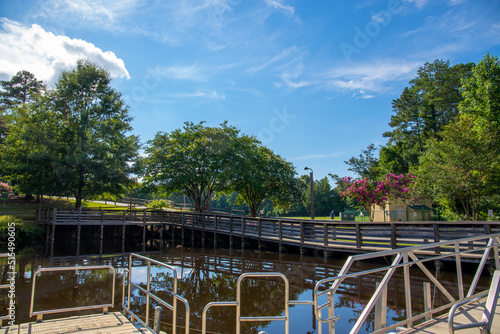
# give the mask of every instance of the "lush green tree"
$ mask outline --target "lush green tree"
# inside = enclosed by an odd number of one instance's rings
[[[353,172],[357,174],[362,178],[367,177],[371,179],[378,179],[378,159],[375,155],[377,149],[374,144],[370,144],[367,149],[362,151],[358,158],[352,157],[347,161],[343,162],[350,166],[348,170]]]
[[[176,192],[183,193],[189,196],[197,212],[205,212],[210,211],[210,204],[214,193],[218,199],[225,194],[236,193],[250,207],[250,214],[255,216],[260,205],[265,198],[270,198],[277,205],[283,205],[290,202],[297,191],[296,182],[294,178],[295,170],[293,166],[267,148],[263,146],[255,138],[241,134],[239,130],[224,123],[217,127],[206,127],[203,123],[195,124],[186,122],[183,129],[177,129],[170,133],[159,133],[148,144],[146,151],[147,155],[143,160],[144,172],[144,179],[149,184],[154,185],[167,192]],[[232,204],[241,204],[233,198]]]
[[[232,178],[230,182],[231,188],[238,193],[249,207],[251,216],[256,216],[259,207],[265,198],[271,199],[275,206],[286,206],[300,196],[299,184],[295,178],[296,171],[293,165],[274,153],[268,148],[252,140],[245,140],[239,140],[237,157],[233,162]]]
[[[59,159],[57,150],[59,146],[58,135],[60,120],[51,107],[51,101],[46,97],[41,97],[37,100],[14,108],[11,117],[12,122],[10,128],[9,134],[0,150],[1,158],[1,167],[5,175],[16,187],[19,192],[27,194],[34,194],[39,195],[60,193],[59,183],[56,175]]]
[[[213,193],[219,191],[227,191],[232,177],[232,168],[238,152],[237,148],[240,137],[239,130],[224,123],[217,127],[207,127],[202,123],[196,124],[187,121],[183,128],[174,130],[170,133],[158,133],[153,140],[149,141],[146,150],[146,157],[142,160],[144,181],[148,184],[153,185],[168,193],[182,193],[189,196],[197,212],[206,212],[210,210],[210,201]]]
[[[486,127],[479,128],[474,125],[480,116],[474,115],[463,115],[457,121],[447,125],[441,134],[442,140],[431,139],[427,145],[427,152],[422,156],[418,170],[419,182],[419,188],[429,194],[440,204],[464,218],[478,220],[481,216],[481,207],[488,199],[500,191],[500,150],[497,137],[498,130],[496,125],[492,124]]]
[[[411,166],[418,165],[419,159],[425,149],[425,142],[431,138],[438,136],[443,127],[451,122],[458,114],[458,105],[462,101],[461,88],[461,81],[471,75],[472,64],[461,64],[450,66],[449,61],[436,60],[432,63],[426,63],[418,69],[416,78],[410,81],[410,86],[405,88],[400,97],[394,100],[392,104],[394,113],[389,124],[393,130],[382,134],[389,139],[388,147],[392,146],[390,154],[385,156],[379,167],[384,171],[397,172],[408,172]]]
[[[110,86],[110,75],[106,71],[87,61],[79,61],[75,69],[61,74],[54,91],[41,95],[33,95],[34,89],[21,91],[18,97],[10,100],[19,104],[12,109],[12,120],[6,142],[2,150],[2,159],[8,175],[24,193],[72,195],[76,198],[76,207],[80,207],[83,197],[98,196],[105,193],[116,194],[123,193],[130,181],[131,164],[138,151],[138,142],[136,137],[127,135],[131,129],[130,118],[119,93]],[[38,87],[35,81],[31,86]]]
[[[0,145],[1,145],[8,132],[9,117],[10,119],[14,108],[18,107],[35,100],[46,89],[42,81],[36,79],[34,75],[27,71],[20,71],[9,80],[4,81],[0,81]]]
[[[111,86],[111,78],[108,72],[92,63],[80,60],[74,70],[62,72],[56,84],[55,95],[55,108],[63,121],[60,125],[59,139],[62,144],[60,149],[61,167],[58,174],[59,179],[63,186],[72,192],[76,199],[76,207],[80,207],[82,199],[99,195],[105,192],[114,194],[123,193],[132,180],[128,177],[132,171],[131,164],[137,155],[138,147],[138,137],[128,134],[132,129],[131,124],[131,118],[119,92],[115,91]]]
[[[380,175],[386,175],[391,173],[398,174],[406,173],[409,168],[408,162],[404,159],[404,150],[402,142],[395,143],[389,144],[380,148],[379,156],[379,160],[377,168]]]
[[[484,57],[472,70],[472,75],[464,80],[463,89],[462,94],[464,98],[460,105],[460,112],[468,114],[474,114],[478,116],[475,122],[476,126],[490,125],[499,126],[500,120],[500,63],[498,57],[492,56],[487,53]]]
[[[20,71],[9,80],[5,81],[0,81],[1,90],[0,91],[0,109],[10,109],[18,105],[27,103],[33,101],[35,97],[39,95],[45,88],[43,82],[39,80],[31,73],[27,71]]]

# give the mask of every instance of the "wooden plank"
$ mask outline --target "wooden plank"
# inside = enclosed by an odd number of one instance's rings
[[[145,329],[138,329],[122,314],[118,312],[112,312],[114,313],[91,315],[70,317],[61,319],[47,320],[39,323],[33,322],[19,325],[19,334],[45,334],[68,333],[100,333],[113,334],[144,333],[153,333],[152,331]]]
[[[484,309],[484,305],[486,298],[479,301],[462,306],[454,319],[456,325],[480,321]],[[420,334],[432,334],[449,333],[447,320],[448,314],[436,318],[414,327],[413,328],[402,332],[402,333],[407,334],[419,333]],[[493,323],[491,333],[500,333],[500,298],[497,302],[495,314],[493,318]],[[478,334],[479,330],[478,327],[456,331],[457,334]]]

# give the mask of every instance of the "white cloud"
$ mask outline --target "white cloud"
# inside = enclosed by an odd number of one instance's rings
[[[292,52],[297,52],[296,46],[284,49],[281,53],[275,56],[269,60],[261,64],[252,66],[247,70],[250,72],[258,72],[270,66],[287,58]]]
[[[370,99],[376,96],[369,94],[367,94],[364,90],[360,90],[356,92],[351,96],[357,99]]]
[[[159,66],[155,68],[156,74],[163,76],[170,79],[177,79],[199,81],[203,81],[207,80],[207,75],[201,67],[197,65],[191,65],[189,66],[177,66],[163,67]]]
[[[91,43],[78,39],[74,39],[61,35],[56,35],[51,32],[45,31],[41,26],[34,24],[29,28],[19,23],[5,18],[0,18],[1,27],[0,32],[0,77],[7,79],[19,71],[24,70],[30,71],[39,79],[51,85],[56,80],[62,70],[69,70],[75,66],[78,59],[87,59],[106,69],[112,77],[129,78],[129,74],[122,59],[118,58],[113,52],[102,50]]]
[[[366,94],[365,91],[380,92],[390,84],[396,82],[414,77],[416,70],[423,63],[419,61],[410,63],[406,62],[394,62],[386,61],[382,63],[376,63],[368,65],[363,64],[355,66],[340,67],[331,69],[325,73],[323,83],[326,88],[334,89],[362,91],[365,98],[371,97],[370,94]]]
[[[414,3],[416,7],[420,9],[421,8],[422,8],[426,5],[427,5],[428,0],[403,0],[404,2],[413,3]]]
[[[276,0],[266,0],[267,5],[274,8],[282,10],[282,11],[288,15],[293,16],[295,12],[295,10],[293,6],[289,6],[284,4],[280,1]]]
[[[225,94],[220,94],[218,93],[214,90],[200,90],[193,92],[189,92],[173,93],[168,95],[168,97],[175,98],[183,99],[186,98],[199,98],[204,99],[210,101],[221,101],[226,99],[226,98]]]

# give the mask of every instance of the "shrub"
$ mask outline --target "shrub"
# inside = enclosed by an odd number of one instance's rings
[[[146,206],[150,209],[157,209],[162,210],[163,208],[167,208],[171,206],[169,201],[168,201],[164,199],[156,199],[158,200],[154,200],[146,204]]]
[[[14,222],[15,230],[16,248],[19,248],[25,246],[38,240],[43,236],[43,229],[36,225],[23,223],[21,219],[11,216],[3,215],[5,216],[0,216],[0,244],[5,244],[8,240],[9,236],[8,232],[9,224],[11,227]]]

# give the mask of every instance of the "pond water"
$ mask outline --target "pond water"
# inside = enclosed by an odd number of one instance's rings
[[[346,254],[326,259],[322,257],[251,250],[187,248],[174,245],[158,251],[151,251],[141,254],[173,266],[178,270],[178,293],[188,300],[191,310],[191,333],[200,333],[203,306],[212,301],[234,301],[236,297],[236,283],[240,274],[250,272],[279,272],[285,274],[289,281],[289,300],[313,300],[313,289],[320,279],[336,276],[346,260]],[[102,303],[110,299],[112,286],[106,271],[83,271],[58,273],[43,273],[37,280],[36,309],[56,309]],[[35,320],[29,317],[29,308],[33,275],[37,268],[110,264],[117,269],[115,310],[120,311],[123,268],[128,267],[128,253],[112,253],[100,255],[63,255],[51,257],[35,252],[27,252],[17,258],[18,276],[16,282],[16,324]],[[284,297],[285,293],[283,281],[274,279],[247,279],[242,286],[242,316],[273,316],[284,315]],[[364,278],[354,278],[346,281],[335,296],[335,314],[342,316],[336,324],[337,333],[348,333],[375,289],[375,283],[382,278],[375,274]],[[405,317],[403,273],[397,271],[388,289],[387,323],[392,324]],[[318,333],[317,324],[310,304],[290,306],[290,334]],[[224,307],[208,312],[208,333],[234,333],[236,321],[235,307]],[[153,267],[151,271],[152,290],[162,297],[168,298],[173,280],[170,273],[158,267]],[[284,333],[284,323],[279,321],[263,323],[245,323],[241,333],[257,333],[261,330],[271,333]],[[421,310],[423,306],[422,282],[426,281],[419,271],[412,271],[412,294],[414,310]],[[147,279],[147,266],[139,261],[133,265],[132,281],[144,285]],[[145,314],[145,296],[135,289],[132,293],[131,308],[138,314]],[[438,278],[447,288],[456,286],[456,274],[439,271]],[[162,330],[170,332],[171,315],[164,310]],[[361,263],[354,269],[361,271],[381,265],[374,263]],[[373,314],[361,332],[366,334],[374,328]],[[434,291],[434,304],[445,303],[444,297]],[[6,261],[1,266],[2,284],[6,284]],[[184,311],[182,306],[177,323],[181,326],[184,322],[182,315]],[[65,249],[59,249],[55,254],[63,254]],[[3,294],[1,305],[7,305]],[[325,323],[322,333],[328,333]],[[466,277],[465,281],[470,282],[473,277]],[[0,314],[7,314],[3,306]],[[488,286],[486,281],[479,286]],[[80,311],[77,315],[87,313]]]

